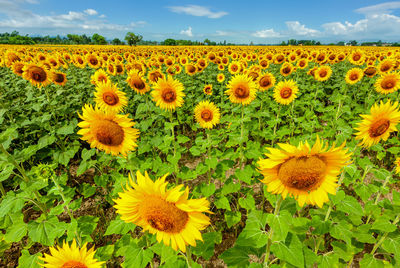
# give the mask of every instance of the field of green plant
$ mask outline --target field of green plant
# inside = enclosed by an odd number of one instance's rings
[[[109,267],[400,267],[400,186],[399,93],[400,81],[397,70],[400,60],[398,51],[382,48],[367,48],[357,51],[353,48],[329,47],[182,47],[178,48],[140,47],[134,48],[98,46],[44,47],[0,46],[0,57],[0,267],[41,267],[65,243],[94,249],[92,258]],[[95,98],[101,87],[109,89],[111,85],[124,93],[127,101],[117,112],[101,108]],[[197,104],[207,100],[219,108],[220,118],[210,127],[204,127],[195,115]],[[91,82],[98,69],[103,69],[111,83],[106,85]],[[105,123],[116,125],[115,117],[122,115],[136,124],[112,128]],[[97,121],[85,119],[88,105],[105,118]],[[46,81],[29,72],[30,64],[45,71]],[[268,72],[276,83],[264,91],[262,78]],[[150,90],[141,95],[132,88],[132,83],[139,89],[138,81],[142,81]],[[216,119],[216,110],[210,109],[207,115],[199,111],[200,120]],[[98,267],[102,265],[82,261],[78,264],[58,267]],[[359,78],[345,78],[351,68],[360,68]],[[157,69],[162,76],[152,83],[149,73]],[[169,101],[179,99],[179,82],[183,88],[182,103]],[[143,76],[130,83],[135,68]],[[57,74],[65,74],[64,84],[57,80]],[[92,130],[92,140],[88,139],[84,128]],[[118,139],[122,139],[126,155],[120,150]],[[392,63],[388,71],[381,65],[384,61]],[[93,55],[100,62],[97,66],[87,55]],[[372,67],[376,72],[369,78],[367,68]],[[221,83],[216,79],[221,72],[226,77]],[[364,134],[359,134],[363,121],[367,128]],[[108,102],[104,94],[100,99],[104,107]],[[204,88],[211,84],[211,94],[206,94]],[[164,184],[157,180],[167,174]],[[370,121],[360,115],[373,115]],[[176,82],[163,85],[169,78]],[[135,129],[136,136],[125,131]],[[298,62],[306,60],[304,69]],[[372,106],[379,110],[374,116]],[[268,66],[260,65],[264,59]]]

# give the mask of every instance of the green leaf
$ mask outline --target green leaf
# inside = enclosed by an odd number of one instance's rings
[[[145,268],[149,262],[150,262],[154,255],[154,253],[149,249],[143,249],[145,248],[139,246],[137,243],[132,241],[129,245],[125,250],[128,254],[123,254],[124,257],[125,255],[125,260],[122,264],[122,267],[131,268],[129,267]]]
[[[43,255],[39,252],[33,255],[30,255],[29,251],[27,249],[23,249],[21,252],[22,254],[20,258],[18,260],[18,268],[40,268],[39,262],[41,262],[38,257],[40,257]]]
[[[224,196],[223,196],[214,203],[217,208],[220,209],[225,209],[229,211],[231,211],[231,206],[230,208],[229,200]]]
[[[388,217],[384,216],[380,217],[373,223],[371,229],[379,230],[383,232],[393,232],[397,229],[396,225],[392,224],[389,219]]]
[[[7,149],[10,145],[12,140],[16,139],[18,137],[18,133],[17,128],[7,128],[5,131],[0,134],[0,143],[3,144],[4,148]]]
[[[382,244],[382,248],[386,251],[395,255],[398,260],[400,256],[400,237],[398,233],[395,234],[391,234],[385,238],[385,239]]]
[[[102,247],[96,248],[95,257],[98,261],[107,261],[111,259],[114,251],[114,245],[107,245]]]
[[[350,215],[364,216],[363,215],[363,209],[362,207],[354,197],[347,195],[346,195],[344,199],[336,205],[338,210],[349,214]]]
[[[233,193],[238,192],[240,188],[240,184],[239,183],[235,183],[232,181],[228,182],[225,182],[223,186],[222,187],[221,193],[226,196],[227,195]]]
[[[248,248],[249,247],[240,247],[235,245],[235,246],[229,249],[222,253],[219,257],[224,260],[225,264],[229,267],[247,267],[249,263],[249,256],[247,252]]]
[[[209,197],[210,196],[215,192],[216,188],[215,184],[211,183],[212,184],[202,184],[201,187],[201,192],[205,197]]]
[[[349,244],[351,244],[352,231],[351,230],[353,226],[350,224],[344,221],[342,221],[337,224],[332,224],[330,232],[331,236],[337,239],[340,239],[344,241]]]
[[[329,221],[325,221],[321,220],[320,216],[312,216],[311,226],[315,228],[314,229],[312,232],[314,234],[318,235],[322,235],[329,232],[331,224],[333,224]]]
[[[370,254],[364,254],[364,256],[362,260],[360,262],[360,267],[367,268],[382,268],[384,267],[384,263],[380,260],[376,259]]]
[[[276,215],[272,214],[268,214],[267,219],[267,223],[271,226],[269,227],[273,230],[272,239],[274,241],[284,241],[288,233],[289,229],[289,225],[291,224],[292,218],[291,214],[287,211],[285,210],[280,212],[280,214]]]
[[[27,234],[27,230],[28,228],[27,224],[23,222],[19,222],[19,223],[11,225],[12,226],[8,228],[4,237],[6,241],[11,242],[18,242]]]
[[[74,133],[75,124],[73,123],[72,123],[68,125],[65,125],[57,130],[57,134],[62,135],[68,135]]]
[[[246,198],[240,198],[239,201],[239,205],[249,211],[255,209],[255,200],[253,196],[251,195],[247,195]]]
[[[87,238],[86,242],[91,242],[93,241],[90,235],[92,234],[96,227],[99,219],[98,217],[90,216],[82,216],[77,219],[78,227],[78,229],[80,232],[82,236]]]
[[[304,267],[304,257],[302,248],[302,244],[299,239],[296,235],[292,235],[291,237],[291,241],[289,247],[288,247],[282,242],[280,242],[272,244],[271,249],[274,255],[280,259],[285,261],[297,267]]]
[[[43,219],[39,222],[35,221],[29,223],[28,226],[29,236],[33,242],[38,242],[44,245],[50,246],[54,244],[55,238],[59,238],[64,234],[67,229],[67,223],[63,222],[59,222],[58,218],[55,216],[50,216],[49,219]]]
[[[203,241],[198,241],[196,247],[193,247],[193,252],[196,256],[200,256],[204,258],[206,260],[210,260],[211,258],[214,254],[214,250],[215,244],[217,244],[221,243],[222,239],[222,234],[219,232],[211,232],[203,234]]]
[[[125,234],[131,230],[134,230],[135,226],[133,223],[127,223],[122,220],[118,217],[117,219],[111,221],[104,235],[121,234]]]
[[[23,207],[25,202],[22,198],[16,197],[14,192],[12,191],[8,191],[5,198],[2,201],[1,199],[0,208],[0,218],[5,216],[7,213],[20,212]]]
[[[228,228],[230,228],[239,222],[240,222],[241,218],[241,213],[238,211],[234,212],[228,211],[224,213],[225,220],[227,224]]]
[[[265,226],[266,228],[268,214],[262,212],[258,210],[252,210],[248,215],[245,228],[243,230],[240,234],[236,242],[237,246],[244,246],[251,247],[260,248],[266,245],[268,240],[268,236],[265,230]]]
[[[252,179],[253,173],[253,169],[250,165],[246,165],[243,169],[238,169],[235,171],[235,175],[239,180],[244,182],[248,184],[250,184]]]

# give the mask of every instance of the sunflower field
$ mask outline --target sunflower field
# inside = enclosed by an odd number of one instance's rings
[[[399,49],[381,47],[297,46],[179,46],[16,46],[0,45],[0,267],[42,267],[85,268],[108,267],[252,267],[400,267],[400,160]]]

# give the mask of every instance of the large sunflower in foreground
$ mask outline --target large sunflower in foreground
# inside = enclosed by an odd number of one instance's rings
[[[184,88],[182,83],[178,80],[176,80],[170,76],[166,78],[159,78],[154,86],[154,90],[151,93],[153,99],[160,108],[165,110],[169,110],[173,111],[178,107],[182,106],[184,101],[183,98],[185,95],[183,92]]]
[[[397,91],[400,87],[400,75],[397,73],[389,73],[385,74],[381,74],[383,75],[377,79],[374,86],[375,86],[376,91],[385,95]]]
[[[182,189],[183,185],[178,186],[167,190],[166,175],[153,182],[146,172],[144,176],[138,171],[136,175],[137,183],[133,182],[130,178],[130,185],[127,184],[127,188],[123,193],[119,193],[119,198],[114,200],[117,205],[114,206],[124,222],[131,222],[142,227],[144,231],[148,230],[151,234],[155,234],[158,242],[162,241],[167,246],[171,245],[174,250],[186,251],[186,245],[196,246],[196,240],[202,240],[200,231],[206,228],[210,223],[209,218],[202,212],[209,212],[209,203],[205,198],[197,199],[188,199],[189,189]]]
[[[257,87],[256,83],[252,80],[252,78],[244,74],[238,74],[240,75],[235,75],[229,82],[227,86],[228,90],[225,91],[225,94],[229,96],[230,101],[233,103],[238,103],[243,105],[247,105],[251,103],[256,97]]]
[[[118,113],[122,111],[128,104],[128,100],[125,93],[121,91],[117,88],[117,84],[113,84],[109,81],[107,82],[103,82],[97,83],[96,90],[94,93],[96,105],[97,105],[102,109],[106,111]]]
[[[196,120],[200,125],[202,128],[206,128],[210,129],[214,126],[219,123],[220,117],[220,112],[219,110],[214,103],[207,101],[203,101],[199,103],[195,107],[194,111]]]
[[[289,80],[285,81],[280,81],[276,86],[274,92],[274,97],[275,101],[281,104],[286,105],[290,104],[297,96],[296,95],[299,90],[295,81],[293,80]]]
[[[80,250],[77,246],[74,239],[70,247],[68,243],[64,242],[63,246],[59,248],[55,247],[51,247],[49,248],[51,255],[45,253],[43,257],[38,258],[46,263],[44,264],[40,264],[41,266],[51,268],[98,268],[103,267],[104,262],[97,261],[94,257],[95,251],[93,247],[87,250],[87,243],[84,244]]]
[[[362,79],[364,73],[362,69],[358,68],[353,68],[349,70],[348,70],[346,74],[345,79],[346,83],[352,85],[358,82]]]
[[[46,86],[51,83],[50,76],[50,74],[46,67],[45,68],[42,64],[38,64],[33,63],[29,64],[26,64],[23,68],[23,75],[22,73],[23,78],[31,82],[31,84],[40,88],[44,86]]]
[[[136,141],[139,135],[139,130],[131,127],[136,124],[126,115],[122,115],[104,111],[97,107],[94,108],[90,105],[86,105],[82,108],[83,112],[81,116],[79,113],[79,116],[83,121],[77,124],[81,128],[78,132],[79,135],[82,135],[81,139],[90,143],[91,148],[97,148],[113,155],[123,154],[125,157],[129,151],[133,151],[137,146]]]
[[[376,144],[381,140],[386,141],[389,137],[391,132],[396,131],[396,126],[400,121],[400,113],[398,105],[398,101],[392,104],[390,100],[384,104],[382,101],[379,105],[376,103],[371,107],[370,114],[366,114],[360,115],[363,119],[354,130],[357,130],[356,137],[357,140],[361,140],[360,145],[365,147],[369,147]]]
[[[142,95],[151,90],[148,84],[146,84],[146,83],[143,76],[140,72],[140,71],[136,69],[133,69],[129,71],[128,76],[126,80],[130,87],[137,93]]]
[[[344,149],[345,143],[338,147],[333,144],[331,148],[317,137],[315,144],[311,148],[308,142],[300,143],[297,147],[289,144],[278,144],[282,149],[271,148],[267,148],[270,152],[266,154],[267,158],[258,160],[259,171],[265,178],[261,181],[267,185],[267,191],[276,194],[281,194],[284,199],[287,196],[293,196],[298,202],[301,207],[305,204],[317,205],[318,207],[322,207],[324,203],[329,201],[328,194],[336,194],[337,183],[337,177],[343,167],[350,163],[350,158],[351,154]]]

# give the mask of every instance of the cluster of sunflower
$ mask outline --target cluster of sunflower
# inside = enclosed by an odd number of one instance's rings
[[[356,50],[349,48],[285,48],[277,47],[256,49],[244,47],[222,49],[198,47],[187,49],[158,47],[133,50],[108,47],[98,51],[88,47],[60,48],[53,56],[34,49],[0,50],[0,66],[5,65],[38,87],[46,86],[52,81],[64,86],[67,81],[65,73],[55,71],[61,67],[65,69],[71,64],[79,68],[88,67],[97,70],[90,79],[95,88],[95,106],[83,105],[78,134],[93,147],[110,154],[126,156],[137,147],[138,129],[132,128],[135,124],[128,114],[121,114],[129,103],[126,95],[109,77],[127,73],[126,83],[138,94],[143,95],[153,89],[150,94],[158,107],[171,112],[184,105],[184,85],[174,76],[183,72],[192,76],[205,70],[211,63],[216,64],[219,71],[229,71],[218,73],[216,78],[219,83],[225,83],[225,74],[230,75],[225,93],[233,104],[248,105],[255,100],[257,93],[274,88],[273,98],[280,104],[287,105],[293,102],[299,91],[296,81],[292,79],[279,81],[268,69],[271,65],[280,65],[279,72],[284,79],[299,69],[310,67],[307,73],[320,83],[329,80],[333,73],[331,65],[347,60],[355,66],[367,65],[364,69],[357,67],[348,70],[343,79],[350,85],[356,84],[365,76],[372,77],[380,75],[374,84],[376,91],[386,95],[400,89],[400,77],[397,71],[400,65],[400,55],[397,51],[372,49]],[[155,235],[158,241],[185,252],[187,245],[196,246],[196,240],[202,240],[200,231],[210,225],[210,219],[203,213],[211,213],[207,199],[189,199],[189,188],[182,185],[167,189],[166,175],[154,181],[149,176],[138,171],[135,179],[130,177],[125,189],[115,201],[115,206],[123,221],[132,222]],[[267,185],[267,191],[284,197],[293,196],[300,205],[309,204],[321,207],[329,201],[328,193],[335,194],[338,187],[337,178],[343,167],[351,163],[351,155],[344,143],[338,146],[329,144],[318,137],[312,146],[307,142],[294,146],[287,143],[278,143],[279,148],[267,148],[266,158],[258,161],[259,171],[264,177],[262,182]],[[373,105],[369,115],[361,115],[363,121],[358,124],[356,137],[361,146],[368,147],[388,138],[400,121],[399,103],[388,102]],[[44,260],[47,266],[78,267],[100,267],[103,263],[95,261],[93,249],[87,250],[84,244],[80,250],[74,241],[71,246],[64,244],[62,248],[50,248],[51,255],[45,254]],[[195,118],[202,128],[210,129],[220,122],[221,112],[215,103],[206,100],[197,103],[193,112]],[[201,88],[206,95],[213,95],[212,83]],[[396,158],[396,171],[400,173],[400,158]]]

